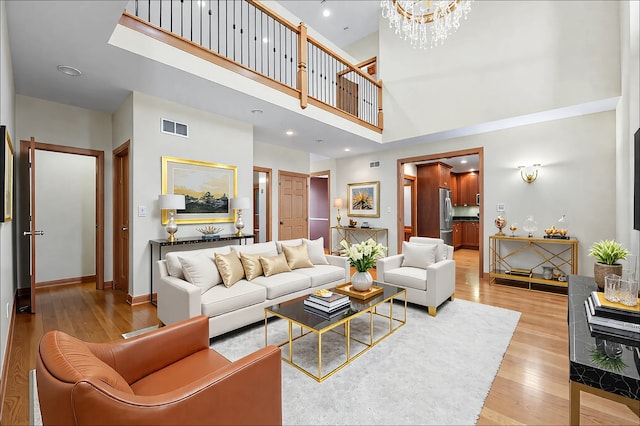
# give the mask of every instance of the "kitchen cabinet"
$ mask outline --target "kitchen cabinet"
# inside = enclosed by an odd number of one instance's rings
[[[477,197],[479,193],[479,172],[470,172],[459,175],[458,188],[458,206],[474,206],[479,205]]]
[[[458,206],[459,192],[459,175],[455,173],[450,173],[450,183],[451,195],[452,205],[454,206]]]
[[[479,222],[471,221],[462,222],[462,246],[466,248],[475,249],[479,249]]]
[[[418,236],[422,236],[440,238],[440,192],[441,188],[450,189],[450,174],[451,166],[439,162],[417,166],[417,193],[416,202],[417,206],[416,229]]]
[[[462,247],[462,222],[454,222],[453,225],[453,244],[454,250]]]

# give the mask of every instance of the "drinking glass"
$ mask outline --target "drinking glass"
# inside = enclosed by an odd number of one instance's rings
[[[619,282],[620,289],[619,294],[619,301],[623,304],[627,306],[636,306],[637,302],[638,288],[638,281],[634,279],[621,279]]]
[[[613,274],[605,275],[605,299],[606,299],[612,302],[619,302],[620,282],[621,277],[617,275]]]

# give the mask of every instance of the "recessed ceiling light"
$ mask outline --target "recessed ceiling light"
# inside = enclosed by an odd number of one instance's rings
[[[63,65],[58,65],[57,67],[58,71],[70,76],[78,76],[82,75],[82,72],[78,69],[74,67]]]
[[[286,135],[290,136],[294,134],[295,133],[291,130],[287,130],[286,133]]]
[[[331,15],[331,11],[328,9],[324,9],[323,12],[323,16],[325,17],[329,17]]]
[[[349,152],[350,150],[350,148],[345,148],[344,150],[345,152]]]

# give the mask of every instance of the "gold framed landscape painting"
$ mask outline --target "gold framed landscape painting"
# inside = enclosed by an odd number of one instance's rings
[[[13,210],[13,187],[14,153],[10,136],[5,125],[0,126],[0,135],[2,139],[2,145],[0,149],[0,190],[3,196],[2,207],[2,211],[0,217],[2,222],[8,222],[12,220]]]
[[[235,222],[234,212],[230,206],[230,200],[237,195],[237,168],[234,166],[162,156],[162,194],[180,194],[185,195],[185,210],[177,210],[174,221],[179,224],[191,224]],[[166,224],[169,218],[167,212],[162,210],[162,223]]]
[[[354,183],[348,185],[348,216],[363,217],[380,217],[379,202],[379,188],[380,184],[379,180],[374,182]]]

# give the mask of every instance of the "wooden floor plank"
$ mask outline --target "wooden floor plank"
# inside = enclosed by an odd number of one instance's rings
[[[508,425],[527,424],[564,425],[569,423],[569,371],[567,333],[567,296],[492,284],[478,276],[478,252],[471,250],[457,250],[454,255],[456,262],[456,298],[482,303],[521,312],[521,317],[478,420],[479,425]],[[16,313],[14,338],[7,348],[10,350],[6,394],[4,398],[1,425],[28,425],[28,371],[34,368],[35,352],[40,338],[47,330],[60,329],[88,340],[99,342],[118,340],[123,333],[159,324],[154,305],[146,304],[132,307],[126,303],[126,294],[117,290],[96,291],[93,283],[38,289],[37,297],[38,314]],[[603,424],[638,425],[638,419],[626,406],[591,395],[582,393],[581,422],[587,425]]]

